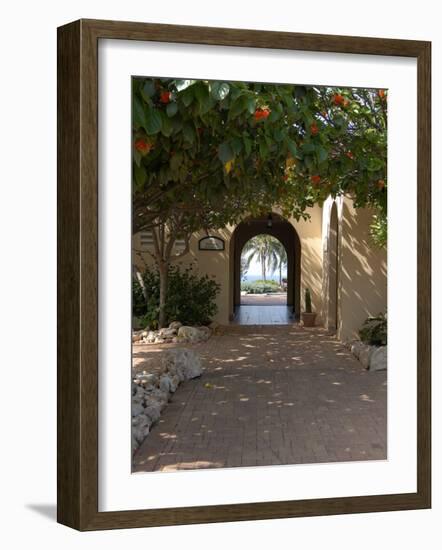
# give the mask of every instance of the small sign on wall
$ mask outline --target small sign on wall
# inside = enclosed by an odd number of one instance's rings
[[[224,240],[218,237],[214,236],[208,236],[199,240],[199,250],[210,250],[221,251],[225,249],[225,244]]]

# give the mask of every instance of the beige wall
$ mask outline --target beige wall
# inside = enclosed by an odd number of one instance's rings
[[[221,289],[217,299],[218,312],[214,320],[223,324],[228,324],[229,312],[229,248],[231,233],[231,229],[226,228],[219,231],[213,231],[209,234],[219,236],[225,240],[225,251],[202,251],[198,250],[198,244],[200,239],[206,235],[206,233],[200,232],[194,234],[190,241],[190,252],[175,262],[174,265],[182,266],[184,268],[192,266],[194,272],[202,275],[207,274],[221,285]],[[150,266],[154,263],[152,258],[144,251],[141,260],[138,254],[134,254],[134,262],[141,270],[144,263]],[[139,235],[138,234],[133,237],[133,246],[134,250],[141,250]]]
[[[317,323],[322,324],[322,279],[323,275],[322,268],[322,207],[316,206],[307,210],[311,219],[297,221],[292,219],[290,220],[298,234],[301,244],[301,311],[305,310],[305,303],[304,296],[306,287],[310,289],[312,300],[312,308],[317,314]]]
[[[225,240],[225,251],[202,251],[198,250],[199,239],[205,236],[203,232],[195,233],[192,237],[190,243],[190,252],[176,263],[181,266],[186,267],[192,265],[195,273],[207,274],[218,282],[221,286],[217,299],[218,312],[214,320],[222,324],[228,324],[231,307],[233,300],[233,262],[229,262],[230,242],[234,227],[228,227],[219,231],[211,231],[211,235],[217,235]],[[306,287],[310,288],[312,297],[312,304],[318,315],[318,322],[321,322],[322,299],[321,295],[322,275],[322,257],[321,253],[322,241],[321,237],[322,209],[316,206],[308,210],[312,219],[305,221],[290,220],[299,236],[301,244],[301,298],[302,310],[304,306],[304,292]],[[134,262],[142,269],[143,263],[153,266],[153,260],[147,253],[143,253],[141,261],[138,254],[134,254]],[[133,239],[134,250],[141,250],[139,235],[135,235]]]
[[[355,209],[350,198],[345,197],[337,201],[338,227],[338,336],[341,340],[346,341],[356,338],[360,327],[367,317],[385,311],[387,306],[387,257],[386,250],[378,248],[372,241],[369,233],[369,229],[372,219],[372,212],[368,209]],[[333,290],[329,285],[328,276],[328,246],[330,214],[333,201],[329,198],[324,205],[323,212],[323,234],[324,274],[323,291],[324,297],[323,314],[327,311],[328,301]]]
[[[338,336],[345,341],[357,337],[357,331],[367,316],[377,314],[386,309],[387,299],[387,263],[386,252],[377,248],[370,240],[369,227],[371,220],[371,212],[366,209],[355,210],[350,198],[337,199],[338,229]],[[317,324],[327,324],[328,301],[332,291],[328,279],[328,244],[330,213],[333,201],[330,197],[322,207],[316,206],[308,210],[311,219],[297,221],[293,219],[289,220],[297,231],[301,245],[301,310],[304,310],[304,293],[307,286],[311,290],[313,310],[317,312]],[[233,262],[229,261],[230,243],[234,227],[228,227],[220,231],[214,231],[210,233],[219,236],[225,240],[225,251],[198,251],[198,240],[206,235],[202,232],[197,233],[191,238],[189,254],[180,259],[178,264],[184,267],[192,265],[195,272],[208,275],[213,278],[222,286],[217,298],[218,312],[214,320],[222,324],[228,324],[233,295]],[[133,243],[135,251],[140,249],[139,236],[135,234]],[[154,261],[144,252],[142,261],[151,265]],[[135,263],[142,267],[143,262],[134,254]]]

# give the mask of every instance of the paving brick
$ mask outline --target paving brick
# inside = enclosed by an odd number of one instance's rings
[[[305,329],[297,325],[275,326],[228,326],[221,335],[214,336],[206,342],[191,346],[202,355],[204,370],[202,378],[181,384],[161,418],[161,422],[154,426],[134,457],[134,471],[168,471],[189,469],[364,460],[378,460],[387,458],[387,389],[385,372],[369,372],[330,334],[321,328]],[[137,346],[137,361],[157,350],[162,346]],[[204,387],[208,381],[214,388]]]

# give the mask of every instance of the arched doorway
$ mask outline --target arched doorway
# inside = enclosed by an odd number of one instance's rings
[[[273,236],[281,242],[287,253],[287,303],[294,315],[294,319],[299,319],[301,306],[300,297],[301,267],[301,247],[299,237],[292,224],[277,214],[272,213],[265,216],[254,218],[250,218],[240,223],[233,232],[230,247],[230,272],[232,293],[231,300],[231,319],[234,319],[235,312],[241,303],[241,253],[246,242],[258,235],[263,234]]]
[[[259,234],[246,242],[241,252],[241,305],[249,303],[258,303],[264,305],[282,304],[287,305],[287,295],[286,291],[287,283],[287,251],[283,244],[276,238],[267,234]],[[252,289],[251,296],[245,298],[243,290],[248,290],[243,285]],[[259,296],[259,290],[263,290],[263,296]],[[258,292],[258,296],[254,296],[255,292]]]
[[[330,221],[328,239],[328,294],[327,327],[328,329],[337,330],[339,320],[338,317],[339,313],[338,300],[339,274],[338,231],[339,233],[338,222],[338,215],[336,202],[334,201],[331,208],[330,217]]]

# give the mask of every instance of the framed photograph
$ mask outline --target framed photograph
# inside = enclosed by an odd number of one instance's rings
[[[78,531],[429,508],[431,504],[430,270],[431,46],[430,42],[91,20],[80,20],[58,28],[58,521]]]

